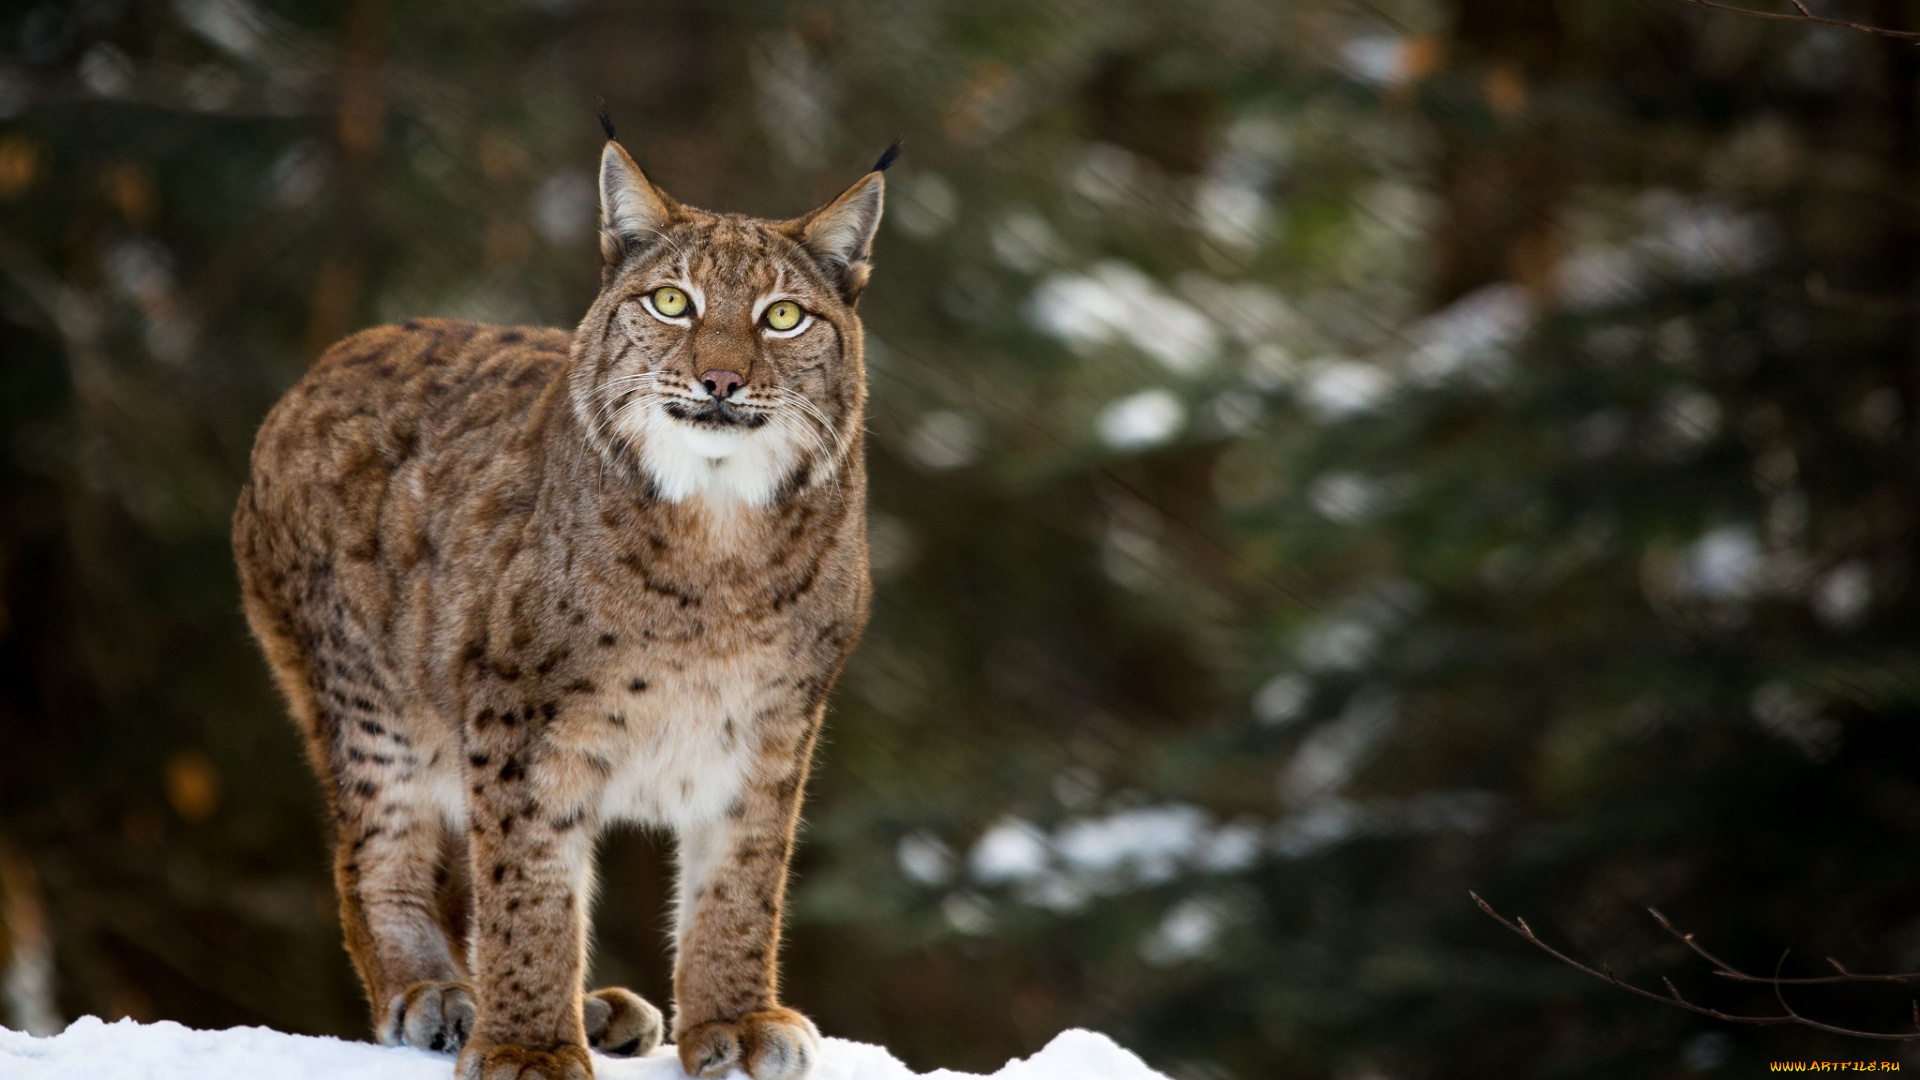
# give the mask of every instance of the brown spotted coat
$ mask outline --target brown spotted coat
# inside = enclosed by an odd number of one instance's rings
[[[882,174],[873,171],[832,204],[795,221],[773,222],[692,210],[654,189],[615,142],[602,159],[604,288],[575,332],[423,319],[361,332],[331,348],[265,419],[235,516],[234,541],[247,615],[292,710],[328,799],[344,930],[383,1041],[460,1052],[461,1078],[590,1077],[589,1043],[611,1053],[646,1053],[662,1038],[660,1012],[627,990],[582,991],[595,836],[603,824],[626,819],[669,828],[678,839],[679,875],[673,1032],[688,1073],[715,1077],[738,1064],[758,1080],[796,1080],[818,1052],[814,1027],[775,996],[782,899],[800,804],[828,693],[868,617],[861,328],[855,312],[880,211]],[[790,337],[771,334],[763,312],[772,297],[798,301],[810,321]],[[715,368],[744,377],[720,421],[701,373]],[[683,321],[658,317],[648,299],[664,283],[696,299]]]

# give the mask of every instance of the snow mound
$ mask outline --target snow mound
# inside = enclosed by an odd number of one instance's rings
[[[144,1025],[129,1019],[110,1024],[94,1017],[83,1017],[55,1036],[40,1038],[0,1028],[0,1076],[10,1080],[188,1080],[450,1080],[451,1056],[330,1038],[290,1035],[258,1027],[201,1032],[167,1021]],[[1077,1029],[1063,1032],[1032,1057],[1014,1061],[992,1074],[993,1080],[1167,1080],[1104,1035]],[[810,1080],[965,1080],[977,1076],[945,1070],[917,1075],[881,1047],[828,1037]],[[664,1047],[647,1058],[631,1060],[594,1056],[597,1080],[685,1080],[671,1047]],[[730,1080],[744,1080],[745,1073],[734,1072]]]

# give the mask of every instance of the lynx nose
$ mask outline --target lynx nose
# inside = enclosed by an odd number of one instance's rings
[[[705,388],[714,399],[725,401],[732,392],[744,383],[744,377],[738,373],[730,370],[715,370],[705,371],[700,377]]]

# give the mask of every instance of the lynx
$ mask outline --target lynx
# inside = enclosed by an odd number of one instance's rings
[[[265,418],[235,515],[234,543],[246,610],[326,793],[345,942],[364,984],[381,1042],[457,1052],[460,1080],[588,1080],[590,1046],[611,1055],[646,1055],[664,1036],[661,1011],[625,988],[582,993],[596,834],[607,823],[640,822],[672,831],[677,860],[672,1036],[687,1074],[715,1078],[738,1066],[757,1080],[798,1080],[818,1057],[816,1027],[776,997],[783,896],[803,790],[829,692],[868,618],[862,325],[856,316],[895,147],[832,203],[794,220],[764,220],[685,207],[648,182],[608,125],[600,169],[602,289],[574,332],[423,319],[361,332],[333,346]]]

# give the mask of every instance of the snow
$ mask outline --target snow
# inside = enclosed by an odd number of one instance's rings
[[[1394,390],[1394,376],[1376,366],[1359,361],[1335,358],[1311,362],[1304,371],[1300,400],[1321,422],[1332,423],[1373,411],[1385,403]]]
[[[1039,329],[1080,351],[1123,340],[1157,360],[1170,371],[1182,375],[1200,374],[1212,364],[1220,347],[1220,332],[1200,310],[1163,290],[1156,281],[1139,268],[1119,260],[1105,260],[1083,274],[1063,272],[1050,275],[1039,284],[1032,297],[1031,317]]]
[[[291,1035],[261,1028],[197,1031],[172,1022],[141,1024],[129,1019],[111,1023],[85,1016],[55,1036],[40,1038],[0,1028],[0,1075],[10,1080],[276,1080],[332,1080],[350,1075],[354,1080],[448,1080],[452,1075],[451,1056],[328,1038]],[[1034,1056],[1014,1061],[991,1075],[996,1080],[1166,1080],[1104,1035],[1078,1029],[1062,1032]],[[878,1046],[828,1038],[810,1080],[965,1080],[976,1075],[944,1070],[918,1075]],[[599,1080],[683,1080],[684,1075],[670,1046],[643,1059],[625,1060],[594,1056],[594,1069]]]
[[[1509,368],[1509,350],[1530,330],[1535,318],[1532,300],[1526,287],[1509,283],[1483,287],[1422,321],[1410,334],[1420,344],[1405,360],[1409,371],[1420,384],[1435,387],[1456,376],[1469,376],[1488,386],[1501,382]]]
[[[1200,846],[1209,826],[1208,815],[1198,807],[1176,804],[1124,810],[1102,818],[1078,820],[1066,823],[1060,830],[1055,845],[1065,861],[1082,872],[1111,875],[1131,865],[1134,873],[1144,882],[1161,882],[1176,875],[1181,861]]]
[[[1574,310],[1593,310],[1626,303],[1643,294],[1653,278],[1668,275],[1691,281],[1705,281],[1753,271],[1767,262],[1775,247],[1775,229],[1769,217],[1759,213],[1742,213],[1712,200],[1693,200],[1671,190],[1657,189],[1643,196],[1637,209],[1643,230],[1624,244],[1585,244],[1560,262],[1555,271],[1557,291],[1564,306]]]
[[[969,465],[977,459],[982,441],[978,424],[966,414],[950,410],[937,410],[923,416],[909,437],[907,451],[910,457],[924,469],[937,472],[954,470]]]
[[[1743,524],[1719,526],[1705,533],[1687,549],[1676,584],[1680,591],[1716,599],[1741,599],[1755,592],[1763,576],[1764,554],[1759,538],[1750,526]]]
[[[976,844],[970,858],[971,867],[976,878],[989,884],[1031,879],[1045,872],[1048,867],[1048,852],[1045,838],[1032,824],[1018,818],[1007,818],[985,833]]]
[[[1349,73],[1359,80],[1379,86],[1396,85],[1405,79],[1409,69],[1408,40],[1402,37],[1385,35],[1368,35],[1348,40],[1340,47],[1340,57]]]
[[[1155,388],[1114,400],[1103,408],[1097,419],[1097,426],[1102,439],[1108,446],[1121,451],[1143,450],[1165,443],[1179,433],[1185,422],[1185,406],[1167,389]]]

